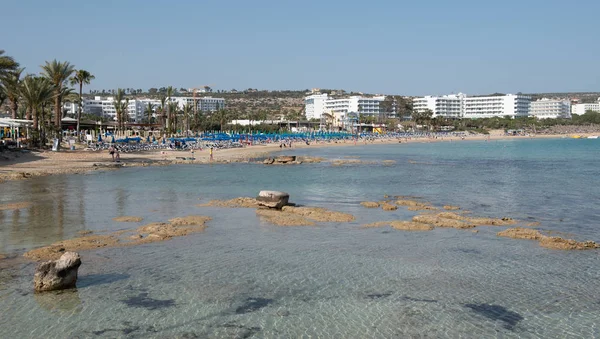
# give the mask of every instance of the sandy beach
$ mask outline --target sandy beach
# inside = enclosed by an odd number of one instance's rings
[[[12,152],[0,160],[0,182],[11,180],[20,180],[40,176],[59,174],[79,174],[97,170],[107,170],[113,163],[108,151],[86,151],[82,145],[76,150],[68,150],[64,149],[59,152],[46,151]],[[120,153],[122,167],[162,166],[185,163],[204,164],[214,163],[219,164],[235,162],[247,162],[251,159],[267,156],[271,152],[280,151],[279,142],[265,145],[255,145],[242,148],[223,149],[214,151],[214,159],[211,163],[208,150],[196,150],[193,155],[196,160],[184,160],[180,158],[191,158],[193,154],[189,151],[168,150],[164,151],[150,151],[127,153]],[[565,138],[569,135],[549,134],[530,136],[507,136],[500,130],[498,131],[491,131],[489,135],[472,135],[462,140],[456,137],[452,138],[385,138],[355,143],[350,140],[345,140],[326,142],[314,142],[309,145],[299,142],[293,143],[293,148],[346,147],[361,145],[396,144],[446,142],[462,142],[487,140],[492,141],[518,139],[547,138]]]

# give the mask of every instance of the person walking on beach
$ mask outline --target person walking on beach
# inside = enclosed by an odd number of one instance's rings
[[[211,145],[210,150],[210,160],[212,163],[213,159],[213,148]]]
[[[115,160],[115,150],[114,146],[111,145],[109,148],[109,154],[111,155],[113,163]]]
[[[115,146],[115,150],[114,153],[115,151],[114,157],[116,162],[120,162],[120,153],[118,148],[116,147]]]

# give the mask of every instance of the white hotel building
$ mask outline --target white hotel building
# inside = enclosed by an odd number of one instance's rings
[[[530,115],[539,119],[543,119],[550,118],[554,119],[558,118],[569,119],[571,118],[571,106],[570,101],[566,100],[561,100],[544,98],[539,100],[531,102],[530,109]]]
[[[384,96],[369,97],[357,96],[353,96],[345,98],[331,98],[326,94],[317,94],[305,97],[305,110],[307,118],[309,119],[313,118],[320,119],[324,113],[331,114],[335,117],[336,121],[341,121],[347,118],[348,113],[357,113],[362,116],[370,116],[377,117],[381,112],[380,103],[385,100]]]
[[[469,97],[465,94],[460,93],[457,95],[449,95],[436,97],[432,96],[417,98],[413,99],[413,106],[414,110],[421,112],[428,109],[434,113],[433,116],[441,116],[449,118],[479,118],[502,117],[527,117],[529,114],[529,109],[531,98],[527,96],[509,94],[505,95],[493,96]]]

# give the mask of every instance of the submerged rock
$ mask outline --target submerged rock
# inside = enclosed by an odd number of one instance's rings
[[[377,208],[381,205],[378,202],[366,201],[362,202],[359,204],[367,208]]]
[[[121,217],[117,217],[113,218],[113,221],[120,222],[140,222],[144,219],[142,217],[134,216],[119,216]]]
[[[443,217],[438,214],[425,214],[421,215],[414,216],[412,220],[415,222],[420,223],[428,224],[437,227],[442,227],[462,229],[472,228],[476,225],[459,220],[448,218]]]
[[[219,207],[240,208],[256,208],[260,206],[257,200],[253,198],[247,197],[239,197],[234,199],[226,200],[212,200],[207,203],[196,205],[199,207]]]
[[[391,227],[398,230],[413,231],[429,231],[434,229],[434,227],[430,225],[421,223],[406,221],[394,221],[390,223]]]
[[[260,191],[258,196],[256,199],[258,205],[267,207],[271,208],[280,209],[288,204],[289,200],[289,194],[284,192],[276,191],[270,191],[264,190],[266,191]]]
[[[398,230],[413,231],[427,231],[432,230],[435,228],[428,224],[421,223],[401,220],[395,221],[383,221],[362,225],[362,227],[368,228],[389,226],[393,228]]]
[[[268,209],[257,209],[256,214],[262,217],[269,222],[279,226],[311,226],[315,225],[315,223],[302,216],[290,213],[286,213],[281,211]]]
[[[442,207],[446,210],[460,210],[460,207],[458,206],[449,205],[445,205]]]
[[[36,260],[50,260],[58,258],[67,251],[77,251],[108,247],[130,246],[160,241],[168,240],[174,237],[183,236],[193,233],[203,231],[206,227],[206,223],[212,218],[203,216],[195,216],[190,216],[171,219],[169,223],[153,223],[142,226],[134,230],[122,230],[103,235],[93,235],[64,240],[45,247],[34,249],[25,253],[24,256],[29,259]]]
[[[350,222],[355,220],[355,217],[352,215],[347,213],[332,211],[324,208],[314,207],[303,207],[285,206],[281,209],[285,212],[300,215],[312,220],[322,222]]]
[[[537,230],[518,227],[516,228],[507,229],[497,233],[498,236],[507,237],[517,239],[521,239],[538,240],[545,236]]]
[[[540,239],[539,244],[543,247],[552,249],[565,250],[579,250],[596,249],[600,248],[600,245],[592,241],[576,242],[578,241],[570,239],[566,239],[559,237],[555,237],[545,236]]]
[[[66,252],[57,260],[43,262],[37,265],[34,277],[34,288],[36,292],[59,290],[76,287],[78,269],[81,264],[81,262],[79,254],[74,252]]]
[[[385,202],[381,204],[382,209],[385,211],[392,211],[397,210],[398,207],[395,205],[391,204],[387,202]]]
[[[7,210],[15,210],[24,209],[28,208],[32,206],[32,203],[30,202],[16,202],[18,203],[14,203],[0,204],[0,211]]]
[[[60,241],[48,246],[31,250],[25,253],[24,257],[34,260],[55,260],[61,257],[66,251],[73,251],[86,250],[118,245],[119,242],[116,236],[110,235],[94,235],[81,237]]]
[[[516,228],[508,229],[497,233],[498,236],[508,237],[518,239],[538,240],[540,246],[551,249],[566,250],[579,250],[596,249],[600,248],[600,245],[592,241],[579,242],[575,240],[558,237],[547,236],[536,230],[518,227]]]

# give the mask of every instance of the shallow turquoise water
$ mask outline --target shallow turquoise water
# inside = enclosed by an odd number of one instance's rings
[[[0,252],[18,255],[27,249],[77,235],[80,230],[114,230],[133,226],[111,222],[115,215],[138,215],[146,218],[143,223],[191,214],[202,214],[214,217],[205,232],[165,242],[133,247],[84,252],[77,291],[37,295],[30,292],[34,265],[23,260],[0,270],[0,337],[188,337],[328,337],[351,338],[378,337],[600,337],[600,260],[599,251],[566,252],[543,249],[534,242],[497,238],[498,227],[481,227],[479,233],[449,229],[415,233],[386,229],[361,229],[360,224],[374,221],[411,218],[415,213],[400,208],[392,213],[358,207],[359,201],[380,200],[385,195],[416,195],[437,205],[454,204],[483,216],[507,216],[526,221],[541,221],[540,229],[564,232],[577,239],[600,241],[600,190],[597,184],[600,141],[562,139],[365,146],[294,150],[286,152],[331,158],[358,157],[362,160],[396,160],[395,165],[369,164],[334,167],[327,163],[280,167],[245,164],[139,168],[72,176],[58,176],[2,184],[2,202],[33,201],[35,207],[18,212],[0,211]],[[199,208],[194,205],[212,199],[254,195],[263,188],[289,191],[294,202],[349,212],[357,216],[357,222],[343,224],[325,223],[315,227],[275,227],[259,220],[252,209]]]

